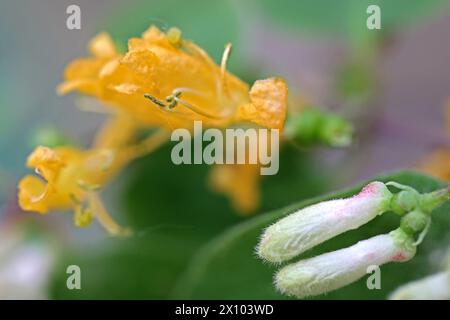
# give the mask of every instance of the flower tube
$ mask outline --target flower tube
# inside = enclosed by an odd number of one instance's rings
[[[302,209],[282,219],[265,230],[258,245],[257,252],[260,257],[268,261],[277,263],[288,260],[301,253],[323,242],[349,230],[355,229],[368,222],[389,209],[392,194],[383,182],[372,182],[362,189],[360,193],[350,198],[327,201],[316,204]]]

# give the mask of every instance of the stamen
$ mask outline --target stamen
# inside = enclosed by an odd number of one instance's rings
[[[161,107],[166,107],[166,104],[160,100],[148,93],[146,93],[145,92],[144,97],[150,100],[157,105]]]
[[[86,227],[92,223],[94,217],[93,212],[86,208],[84,208],[80,205],[75,208],[74,219],[74,224],[78,227],[82,228]]]
[[[205,117],[215,119],[223,119],[226,117],[221,115],[219,116],[213,115],[205,112],[201,110],[197,107],[194,105],[188,102],[177,97],[174,97],[174,100],[181,104],[190,110]]]
[[[182,93],[187,92],[204,96],[203,94],[195,90],[188,88],[176,88],[171,92],[173,93],[165,98],[165,103],[151,95],[147,93],[143,95],[159,106],[163,107],[166,111],[170,111],[177,106],[178,102],[193,112],[208,118],[221,120],[227,117],[227,115],[213,115],[203,111],[196,106],[186,101],[187,100],[180,99]]]
[[[74,195],[76,194],[70,193],[69,196],[71,199],[75,204],[80,205],[81,203],[81,201]]]
[[[226,77],[226,73],[227,63],[229,59],[231,53],[232,45],[233,44],[229,43],[225,46],[225,49],[222,56],[221,65],[221,69],[220,67],[221,73],[221,79],[220,77],[221,84],[223,91],[227,97],[229,97],[229,93],[227,85]]]

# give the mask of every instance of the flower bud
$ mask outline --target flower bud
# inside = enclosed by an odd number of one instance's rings
[[[450,300],[450,272],[441,272],[436,274],[435,274],[416,281],[411,282],[402,286],[393,292],[389,298],[389,299],[394,300]]]
[[[288,260],[309,249],[341,233],[357,228],[373,219],[378,215],[388,210],[392,195],[385,185],[380,182],[373,182],[364,187],[360,193],[350,198],[326,201],[302,209],[282,219],[265,230],[258,246],[257,252],[260,257],[271,262],[280,262]]]
[[[409,239],[401,230],[397,229],[389,234],[379,235],[360,242],[347,248],[324,254],[289,265],[281,269],[275,276],[275,284],[279,291],[285,294],[295,296],[299,298],[321,294],[343,287],[363,277],[367,272],[368,267],[374,265],[379,266],[386,263],[395,261],[400,262],[406,261],[412,258],[415,253],[415,248],[412,244],[412,239]]]

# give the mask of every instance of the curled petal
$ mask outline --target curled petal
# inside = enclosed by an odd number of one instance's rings
[[[90,42],[88,46],[90,53],[94,56],[100,58],[110,58],[116,56],[118,53],[115,45],[108,33],[103,32],[94,37]]]
[[[39,146],[30,154],[27,160],[27,166],[30,168],[35,168],[38,172],[41,175],[50,183],[54,182],[62,167],[64,167],[66,163],[59,154],[52,149],[45,147]]]

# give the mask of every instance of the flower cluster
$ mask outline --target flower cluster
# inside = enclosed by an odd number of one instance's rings
[[[152,26],[139,38],[129,39],[128,50],[125,54],[120,54],[110,37],[105,32],[97,36],[89,43],[90,57],[78,59],[70,63],[65,70],[64,81],[58,88],[58,93],[63,94],[74,91],[94,97],[109,107],[109,118],[89,149],[83,150],[70,146],[61,146],[54,148],[39,146],[29,156],[27,166],[35,170],[39,176],[28,175],[19,182],[19,204],[23,210],[44,213],[54,210],[73,209],[76,226],[85,227],[95,218],[113,235],[129,235],[129,230],[120,227],[107,212],[100,198],[99,192],[122,168],[135,158],[149,153],[168,140],[170,129],[179,128],[192,129],[194,121],[201,120],[205,126],[224,128],[234,124],[247,123],[268,128],[283,130],[287,107],[287,85],[281,78],[272,78],[256,81],[251,88],[244,82],[226,70],[232,45],[227,45],[220,65],[216,65],[204,50],[192,42],[182,38],[180,30],[173,28],[166,33]],[[142,128],[156,129],[149,137],[139,140],[138,135]],[[238,201],[255,191],[249,188],[235,197]],[[248,205],[239,205],[245,209],[254,207]],[[254,179],[253,175],[249,173],[249,179]]]
[[[326,201],[304,208],[285,217],[269,227],[263,232],[256,253],[264,260],[275,263],[285,262],[318,245],[342,233],[362,226],[381,214],[392,211],[402,216],[399,228],[387,234],[379,235],[359,242],[352,246],[296,262],[283,267],[275,276],[275,285],[280,292],[300,298],[325,293],[352,283],[365,275],[368,267],[374,265],[378,266],[391,262],[404,262],[414,257],[416,250],[426,233],[431,220],[430,215],[435,208],[450,199],[450,189],[447,188],[422,195],[412,188],[393,182],[385,184],[381,182],[372,182],[363,188],[361,192],[350,198]],[[392,186],[402,190],[394,195],[386,186]]]

